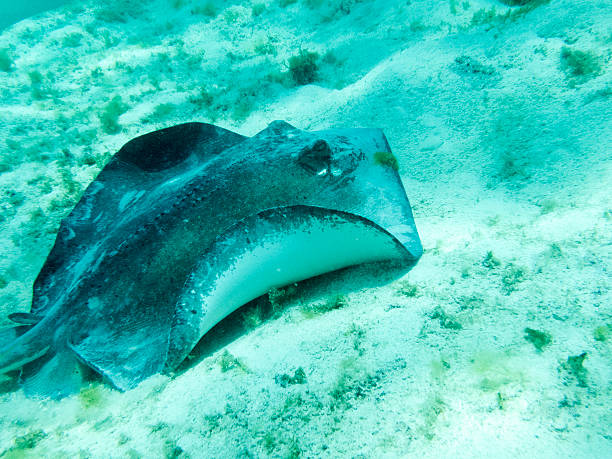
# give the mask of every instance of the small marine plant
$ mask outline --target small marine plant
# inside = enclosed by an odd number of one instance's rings
[[[213,414],[208,414],[204,415],[203,419],[208,431],[211,432],[216,431],[220,429],[223,418],[223,414],[219,413],[215,413]]]
[[[528,342],[532,343],[538,352],[542,352],[545,347],[549,345],[552,341],[552,337],[548,332],[536,330],[528,327],[524,329],[525,334],[524,337]]]
[[[409,298],[412,298],[418,296],[419,292],[418,286],[409,282],[408,280],[398,282],[398,286],[397,291],[400,294]]]
[[[500,266],[501,263],[499,259],[498,259],[494,256],[492,251],[488,251],[483,261],[482,262],[482,266],[489,269],[494,269]]]
[[[515,265],[510,262],[505,268],[502,277],[502,289],[505,294],[508,295],[517,290],[519,283],[525,279],[526,271],[524,268]]]
[[[93,384],[88,387],[83,388],[78,395],[78,399],[82,408],[85,409],[90,409],[100,407],[104,402],[102,387],[100,384]]]
[[[273,317],[278,316],[285,306],[297,295],[298,289],[298,284],[293,284],[280,288],[273,288],[268,291],[268,299],[270,303]]]
[[[228,372],[226,371],[237,369],[243,372],[249,372],[248,368],[242,359],[236,357],[226,350],[225,349],[218,361],[218,363],[222,372]]]
[[[242,315],[242,319],[245,329],[250,330],[254,329],[261,325],[264,321],[264,313],[260,305],[258,304],[244,310]]]
[[[319,54],[315,52],[311,52],[306,50],[300,50],[299,54],[289,58],[289,72],[295,85],[304,85],[312,83],[318,79],[318,74],[319,68],[318,64],[319,58]]]
[[[217,94],[205,87],[201,87],[197,93],[197,94],[189,98],[189,102],[193,104],[200,110],[205,110],[209,118],[214,121],[218,115],[215,112],[216,108],[214,105]]]
[[[31,451],[37,446],[40,441],[44,439],[47,435],[44,431],[37,429],[38,430],[33,430],[23,435],[16,437],[13,442],[13,446],[3,452],[1,456],[8,459],[12,458],[16,459],[21,458],[34,457],[34,453]]]
[[[484,8],[477,10],[473,15],[471,20],[470,25],[475,26],[493,23],[498,17],[497,13],[494,7],[491,7],[488,11]]]
[[[258,55],[264,56],[267,55],[276,55],[277,51],[274,45],[270,39],[264,39],[260,38],[254,43],[253,48],[254,52]]]
[[[566,375],[574,379],[579,387],[587,387],[587,369],[582,365],[587,356],[587,352],[582,352],[581,354],[573,356],[568,356],[567,361],[561,364],[560,368],[566,372]]]
[[[324,314],[333,310],[342,308],[348,304],[346,298],[340,295],[336,295],[327,299],[324,303],[316,303],[303,306],[301,310],[303,315],[307,318],[313,318],[320,315]]]
[[[352,323],[350,328],[345,332],[345,336],[349,336],[352,337],[353,343],[353,349],[357,351],[359,356],[363,355],[365,351],[363,347],[363,340],[366,334],[364,328],[354,323]]]
[[[396,171],[399,170],[399,164],[397,158],[390,152],[386,152],[380,151],[374,153],[374,163],[378,165],[390,167],[392,169]]]
[[[462,326],[460,322],[452,316],[447,314],[442,308],[438,306],[432,312],[430,316],[431,319],[435,319],[439,320],[440,326],[443,328],[453,330],[461,330]]]
[[[612,333],[612,325],[607,324],[609,325],[603,325],[596,327],[593,333],[594,339],[597,341],[603,342],[607,341]]]
[[[119,116],[127,111],[127,107],[120,96],[116,94],[108,103],[104,108],[102,112],[98,115],[104,132],[108,134],[115,134],[119,132],[121,128],[118,122]]]
[[[163,445],[163,454],[165,458],[170,459],[177,459],[181,457],[185,457],[183,449],[177,444],[177,440],[173,439],[166,439]]]
[[[52,95],[52,91],[48,88],[48,82],[52,82],[54,78],[50,71],[47,75],[46,81],[42,74],[38,71],[33,71],[28,74],[31,84],[31,92],[33,99],[37,100],[41,100],[46,98]]]
[[[561,69],[566,75],[572,85],[583,83],[596,76],[600,73],[602,68],[599,57],[591,51],[584,51],[563,46],[560,57]]]
[[[435,436],[435,427],[438,417],[443,413],[446,408],[446,405],[442,398],[438,395],[434,395],[429,397],[423,404],[420,411],[423,421],[422,425],[418,429],[421,434],[428,440],[432,440]]]
[[[472,26],[497,24],[498,25],[503,25],[510,22],[513,22],[519,19],[535,9],[550,2],[550,0],[500,0],[508,6],[518,6],[518,8],[514,8],[509,10],[504,13],[497,13],[496,9],[492,7],[488,10],[484,8],[477,10],[474,14],[471,21]]]
[[[293,376],[285,373],[281,374],[277,374],[274,379],[276,383],[282,387],[286,387],[289,385],[302,384],[306,384],[306,373],[302,367],[298,367],[294,372]]]
[[[355,399],[362,398],[377,385],[378,381],[376,377],[370,374],[358,363],[356,358],[352,357],[341,361],[337,379],[330,391],[331,401],[330,407],[332,410],[340,408],[347,409],[351,407],[351,401]]]
[[[463,55],[457,57],[454,62],[454,66],[457,72],[461,74],[473,75],[482,76],[494,76],[496,72],[495,68],[491,66],[483,64],[474,58],[469,56]]]

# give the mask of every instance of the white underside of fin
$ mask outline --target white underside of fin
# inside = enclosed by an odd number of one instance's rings
[[[199,310],[204,311],[200,325],[200,337],[221,320],[241,306],[272,289],[343,268],[364,263],[394,259],[402,256],[397,243],[392,237],[369,222],[355,219],[347,219],[340,214],[321,218],[314,217],[301,220],[297,225],[295,221],[287,221],[284,228],[275,227],[274,231],[257,237],[261,230],[250,231],[248,226],[236,235],[232,235],[233,240],[223,242],[227,256],[227,267],[211,281],[210,273],[200,273],[200,280],[196,271],[192,285],[210,285],[210,289],[198,292],[197,287],[187,293],[200,299]],[[256,237],[248,245],[239,240],[247,237]]]

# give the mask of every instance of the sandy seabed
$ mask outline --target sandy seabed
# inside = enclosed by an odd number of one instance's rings
[[[254,305],[230,318],[201,345],[194,362],[176,377],[156,376],[123,394],[95,380],[79,394],[59,401],[27,399],[13,378],[0,381],[0,457],[404,457],[612,458],[612,206],[611,1],[411,0],[134,1],[116,0],[99,7],[96,2],[77,2],[11,26],[0,33],[0,184],[0,312],[5,326],[7,313],[28,310],[33,282],[52,245],[60,222],[109,158],[127,140],[148,131],[188,121],[210,122],[249,136],[279,118],[307,131],[335,127],[382,127],[397,158],[425,250],[420,262],[406,277],[385,285],[366,282],[371,274],[361,270],[304,283],[269,315],[265,306]],[[291,70],[291,56],[312,54],[316,72],[300,76]],[[322,306],[337,295],[343,295],[339,308]]]

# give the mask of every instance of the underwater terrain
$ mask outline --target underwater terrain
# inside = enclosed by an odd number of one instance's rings
[[[80,393],[58,401],[26,398],[15,374],[0,376],[0,457],[207,457],[393,457],[612,458],[612,259],[612,0],[270,0],[238,1],[179,0],[72,2],[0,29],[0,326],[9,326],[8,313],[29,310],[34,280],[53,244],[60,223],[111,156],[128,140],[149,131],[188,121],[208,122],[251,136],[279,118],[307,131],[337,127],[382,127],[395,155],[425,251],[419,263],[405,277],[388,283],[384,272],[355,269],[276,290],[230,317],[203,339],[188,363],[172,376],[157,375],[124,394],[92,376]]]

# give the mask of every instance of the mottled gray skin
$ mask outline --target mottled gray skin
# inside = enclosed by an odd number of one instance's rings
[[[312,206],[355,214],[398,241],[409,268],[423,253],[408,202],[397,172],[387,165],[375,164],[374,152],[391,152],[381,130],[357,129],[304,132],[278,121],[250,139],[208,124],[190,123],[147,134],[126,144],[91,184],[71,214],[62,223],[56,242],[36,281],[30,318],[15,316],[15,320],[31,328],[5,349],[0,349],[0,372],[11,370],[37,358],[31,373],[57,378],[75,371],[70,362],[73,355],[123,389],[131,388],[148,376],[177,366],[201,337],[184,332],[190,326],[178,301],[186,281],[212,245],[236,224],[267,209],[298,206],[302,213]]]

